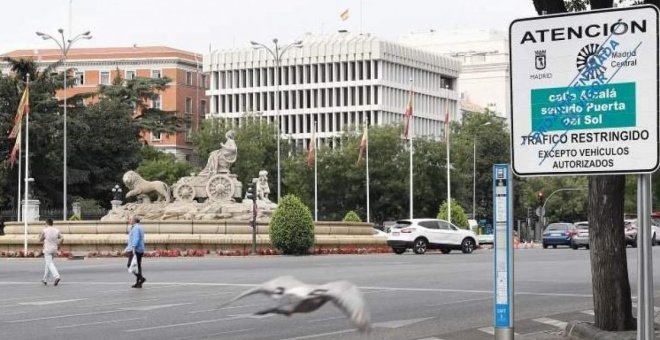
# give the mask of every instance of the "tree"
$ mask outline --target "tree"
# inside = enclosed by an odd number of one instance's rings
[[[361,218],[360,217],[356,212],[351,210],[352,211],[347,212],[343,219],[344,222],[362,222]]]
[[[159,151],[151,146],[145,145],[140,151],[140,155],[141,161],[136,171],[146,180],[159,180],[164,182],[171,186],[173,184],[179,179],[183,177],[188,176],[193,172],[197,172],[198,168],[188,162],[182,161],[177,161],[174,155]]]
[[[469,229],[468,219],[463,209],[457,201],[453,200],[451,202],[451,223],[461,228],[465,229]],[[437,218],[448,221],[448,205],[445,200],[440,207],[438,211]]]
[[[626,257],[626,247],[623,229],[623,211],[625,191],[625,176],[611,176],[590,176],[589,181],[589,208],[591,268],[595,318],[595,325],[599,328],[606,330],[626,330],[633,329],[635,325],[632,316],[632,307]],[[559,8],[565,3],[561,0],[533,0],[535,6],[540,15],[543,10],[551,9],[555,10]],[[613,0],[591,0],[591,9],[612,7]]]

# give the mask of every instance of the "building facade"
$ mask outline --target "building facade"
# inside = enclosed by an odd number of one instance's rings
[[[400,42],[404,44],[453,58],[461,62],[461,70],[458,80],[458,90],[465,102],[477,105],[487,109],[508,120],[508,114],[510,106],[509,87],[509,80],[510,72],[508,39],[506,33],[494,30],[464,29],[416,32],[402,36]]]
[[[131,79],[136,77],[167,78],[171,80],[167,89],[160,93],[158,99],[150,101],[149,105],[168,111],[175,111],[178,117],[186,118],[186,131],[174,134],[159,134],[146,132],[142,134],[143,141],[163,151],[171,153],[180,159],[190,159],[193,152],[191,137],[208,111],[208,99],[205,94],[208,82],[206,76],[201,71],[202,55],[172,48],[156,46],[152,47],[105,48],[85,48],[69,50],[66,65],[74,79],[74,84],[67,89],[67,96],[96,91],[100,85],[110,85],[117,75],[124,79]],[[42,49],[40,50],[19,50],[6,53],[3,57],[34,59],[40,68],[62,59],[60,49]],[[0,63],[0,72],[9,73],[8,63]],[[64,91],[60,90],[56,94],[61,100]],[[65,69],[61,65],[57,71],[61,72]]]
[[[378,39],[369,35],[341,32],[336,34],[321,36],[306,35],[302,40],[302,47],[292,47],[285,52],[281,60],[281,74],[277,77],[276,63],[269,51],[249,47],[216,51],[204,56],[204,72],[210,74],[210,88],[207,92],[210,102],[210,117],[232,118],[235,125],[248,115],[274,122],[277,116],[276,94],[279,90],[279,111],[283,136],[292,140],[297,147],[306,147],[316,122],[320,141],[335,148],[342,132],[348,129],[357,129],[368,121],[373,125],[395,124],[402,121],[411,88],[414,95],[413,103],[414,113],[413,134],[441,138],[444,134],[444,121],[446,111],[456,116],[458,95],[456,84],[460,65],[458,61],[431,53]]]

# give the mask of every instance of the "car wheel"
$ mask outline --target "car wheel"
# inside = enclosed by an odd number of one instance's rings
[[[652,241],[651,244],[652,246],[656,246],[657,244],[656,238],[656,234],[654,233],[652,237]]]
[[[577,250],[579,247],[578,245],[573,242],[571,242],[571,245],[570,245],[573,250]]]
[[[422,238],[417,238],[419,239],[416,239],[414,244],[413,251],[417,254],[423,254],[426,252],[427,248],[427,244],[428,244],[426,240]]]
[[[469,237],[464,239],[461,245],[461,249],[463,253],[468,254],[472,253],[474,251],[475,247],[475,242],[471,237],[470,239]]]
[[[587,246],[586,244],[585,249],[589,250],[589,248],[590,248],[588,244]]]
[[[394,253],[397,254],[403,254],[406,250],[406,248],[393,248]]]
[[[451,251],[451,249],[446,247],[442,247],[444,248],[440,248],[440,251],[444,254],[449,254]]]
[[[546,249],[548,248],[548,245],[545,243],[543,243],[543,248]]]
[[[552,245],[553,249],[556,249],[557,247],[557,245]]]
[[[632,241],[631,245],[633,248],[637,248],[637,238],[636,238]]]

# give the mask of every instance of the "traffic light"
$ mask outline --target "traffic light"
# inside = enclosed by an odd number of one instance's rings
[[[543,203],[544,201],[544,196],[543,192],[538,192],[537,195],[537,199],[539,203]]]
[[[250,183],[249,185],[248,183],[246,194],[246,199],[254,201],[256,201],[257,197],[256,196],[256,190],[255,185],[256,187],[256,183]]]

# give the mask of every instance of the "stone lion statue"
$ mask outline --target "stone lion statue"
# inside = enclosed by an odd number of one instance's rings
[[[163,200],[169,203],[170,201],[170,191],[168,185],[161,181],[145,181],[136,171],[128,170],[123,177],[123,182],[130,191],[126,194],[125,198],[142,195],[148,195],[151,193],[156,193],[158,197],[157,202]]]

